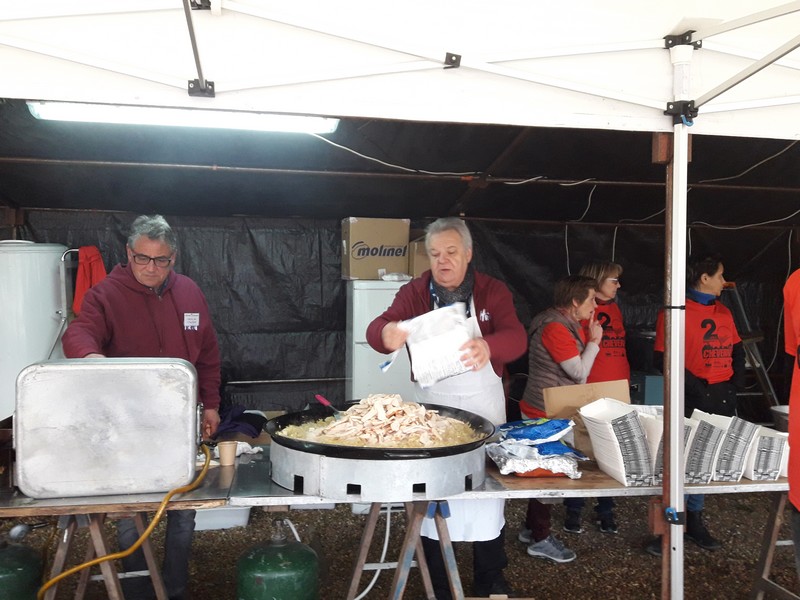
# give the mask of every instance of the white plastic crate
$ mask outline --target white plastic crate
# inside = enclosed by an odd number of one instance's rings
[[[247,506],[226,506],[217,508],[201,509],[196,510],[195,527],[195,531],[225,529],[235,527],[246,526],[248,522],[251,507]]]

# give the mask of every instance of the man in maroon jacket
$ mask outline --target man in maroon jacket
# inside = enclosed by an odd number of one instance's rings
[[[199,399],[203,406],[202,431],[206,439],[214,434],[219,424],[220,355],[216,335],[204,295],[192,280],[173,271],[177,250],[177,238],[163,216],[139,216],[133,223],[127,246],[128,264],[116,266],[106,278],[86,293],[80,314],[67,328],[62,341],[64,353],[67,358],[132,357],[164,357],[184,359],[193,364],[197,372]],[[165,584],[170,600],[186,598],[190,552],[194,528],[195,510],[168,511],[163,572]],[[139,538],[132,519],[123,519],[117,522],[119,547],[126,550]],[[123,582],[126,598],[146,598],[152,590],[140,590],[137,586],[149,587],[149,582],[141,578],[134,580],[126,578]],[[122,561],[127,572],[147,569],[141,549]]]
[[[416,384],[415,389],[416,401],[447,406],[473,412],[498,425],[506,421],[505,398],[501,377],[504,365],[524,354],[527,343],[525,329],[517,317],[511,292],[503,282],[475,270],[471,265],[473,246],[471,234],[465,222],[458,218],[442,218],[431,223],[426,230],[426,248],[432,269],[400,288],[391,306],[371,322],[366,333],[367,341],[377,352],[390,353],[403,347],[409,335],[400,322],[458,302],[464,303],[471,338],[460,348],[462,365],[469,370],[426,387]],[[447,524],[452,541],[470,541],[473,547],[473,590],[476,596],[508,594],[512,591],[503,574],[507,561],[504,545],[503,500],[449,500],[451,514]],[[438,542],[438,533],[431,519],[425,519],[422,526],[421,539],[437,600],[452,599],[445,563]]]

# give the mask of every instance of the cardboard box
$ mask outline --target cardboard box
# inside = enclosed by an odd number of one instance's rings
[[[611,398],[623,402],[630,403],[630,392],[628,380],[615,380],[617,381],[544,388],[543,393],[546,414],[550,418],[572,419],[576,425],[573,430],[574,438],[573,446],[594,460],[594,456],[588,432],[582,419],[578,413],[578,409],[600,398]]]
[[[409,219],[386,219],[349,217],[342,220],[342,279],[364,279],[379,280],[381,268],[386,273],[407,273],[408,265]]]
[[[408,263],[408,273],[413,277],[420,277],[423,272],[430,269],[430,261],[425,246],[425,241],[424,236],[409,242]]]

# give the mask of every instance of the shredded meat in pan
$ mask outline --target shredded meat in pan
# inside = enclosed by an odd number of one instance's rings
[[[406,448],[430,448],[464,444],[479,440],[481,435],[467,423],[454,418],[442,416],[435,410],[429,410],[415,402],[404,402],[398,394],[378,394],[368,396],[344,412],[341,419],[336,420],[332,417],[299,425],[290,425],[277,432],[286,437],[328,444],[352,446]]]

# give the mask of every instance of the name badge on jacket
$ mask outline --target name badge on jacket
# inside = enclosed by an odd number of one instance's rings
[[[184,313],[184,330],[198,330],[200,322],[200,317],[199,313]]]

